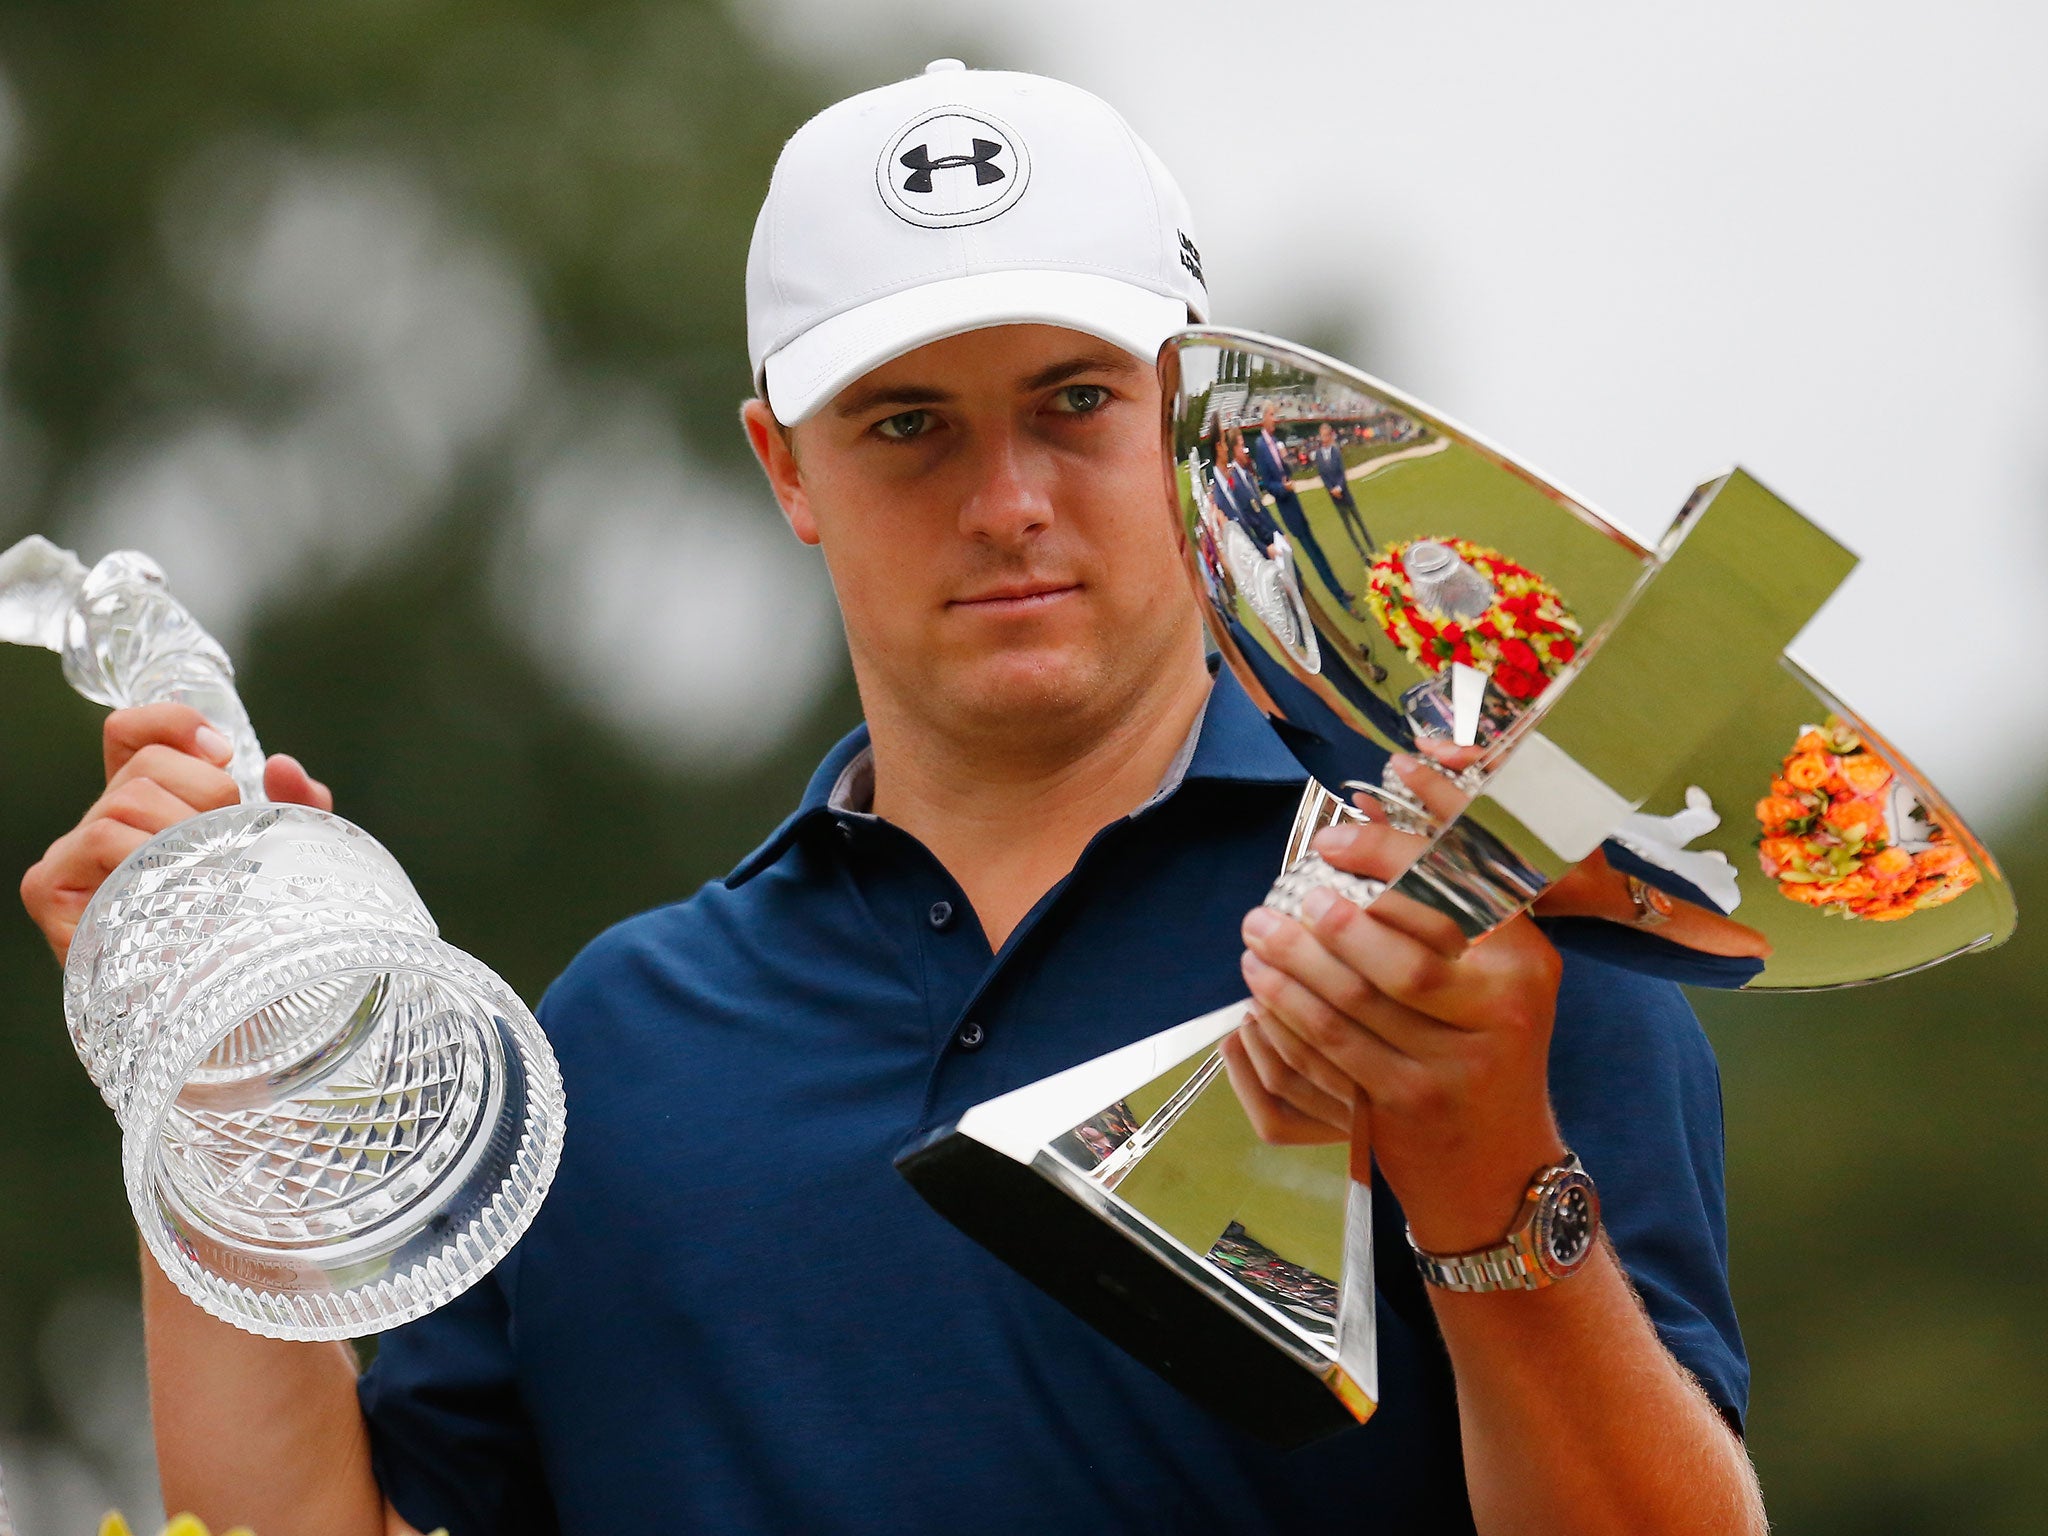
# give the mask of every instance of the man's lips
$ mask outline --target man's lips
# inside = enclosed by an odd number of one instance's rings
[[[1046,607],[1080,590],[1080,583],[1038,580],[1003,584],[949,602],[948,606],[986,614],[1022,614]]]

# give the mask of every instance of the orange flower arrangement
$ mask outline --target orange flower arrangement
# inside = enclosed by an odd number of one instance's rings
[[[1884,806],[1894,778],[1893,769],[1841,720],[1831,716],[1824,727],[1804,729],[1755,812],[1762,830],[1757,842],[1761,867],[1788,899],[1853,919],[1893,921],[1952,900],[1976,884],[1980,873],[1942,827],[1932,826],[1928,843],[1910,848],[1891,842]]]

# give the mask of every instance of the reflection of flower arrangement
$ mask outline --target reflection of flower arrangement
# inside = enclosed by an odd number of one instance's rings
[[[1532,699],[1575,656],[1581,629],[1557,589],[1542,577],[1494,550],[1461,539],[1445,537],[1428,541],[1446,546],[1493,585],[1495,600],[1479,618],[1465,623],[1422,606],[1403,558],[1417,539],[1389,546],[1372,564],[1365,602],[1385,632],[1421,670],[1434,675],[1455,661],[1488,673],[1501,692],[1517,702]]]
[[[1758,841],[1761,867],[1788,899],[1851,918],[1890,922],[1950,901],[1979,882],[1978,870],[1942,827],[1918,819],[1918,804],[1888,766],[1851,728],[1832,715],[1823,728],[1805,727],[1756,811],[1763,832]]]

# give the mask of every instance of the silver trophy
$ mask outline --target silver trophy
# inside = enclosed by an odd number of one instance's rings
[[[1656,547],[1646,547],[1497,447],[1378,381],[1288,342],[1204,328],[1170,339],[1161,355],[1174,521],[1212,641],[1312,778],[1268,904],[1291,913],[1319,885],[1368,906],[1385,887],[1329,867],[1307,847],[1313,832],[1376,801],[1394,824],[1429,840],[1393,886],[1481,938],[1575,870],[1627,885],[1637,920],[1609,935],[1642,967],[1688,981],[1759,991],[1847,986],[1905,973],[2005,939],[2016,921],[2012,895],[1990,855],[1914,767],[1788,656],[1785,648],[1855,565],[1851,554],[1739,468],[1700,487]],[[1241,1001],[980,1105],[898,1158],[899,1169],[942,1214],[1194,1397],[1262,1439],[1296,1444],[1365,1419],[1377,1401],[1369,1147],[1263,1145],[1223,1076],[1214,1046],[1245,1017]],[[1253,514],[1206,471],[1252,433],[1269,434],[1291,478]],[[1429,759],[1443,771],[1427,804],[1387,768],[1396,750]],[[1284,529],[1249,566],[1247,525]]]
[[[445,1304],[496,1265],[532,1220],[558,1165],[565,1121],[560,1071],[532,1014],[498,975],[444,941],[396,860],[367,833],[336,815],[265,800],[262,757],[223,650],[168,593],[161,570],[144,555],[117,551],[88,570],[71,554],[33,536],[0,555],[0,640],[57,651],[67,680],[83,696],[113,708],[167,701],[192,705],[228,738],[242,804],[194,817],[149,840],[110,875],[85,910],[63,974],[66,1019],[77,1053],[123,1128],[123,1173],[132,1210],[152,1254],[182,1291],[214,1315],[257,1334],[294,1339],[346,1338],[390,1328]]]

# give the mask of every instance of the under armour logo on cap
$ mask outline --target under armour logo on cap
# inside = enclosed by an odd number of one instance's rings
[[[912,174],[902,183],[905,193],[928,194],[933,191],[933,170],[973,167],[977,185],[985,185],[1004,178],[1005,172],[992,162],[1004,149],[1000,143],[975,137],[972,154],[948,156],[935,161],[931,159],[928,145],[921,143],[899,156],[900,164],[911,168]]]
[[[918,116],[890,139],[877,165],[876,186],[886,206],[903,220],[928,229],[984,223],[1011,208],[1023,194],[1030,172],[1030,159],[1016,130],[986,114],[947,106]]]
[[[1034,324],[1073,330],[1112,345],[1151,367],[1165,337],[1210,312],[1185,198],[1157,158],[1107,102],[1064,82],[1011,71],[965,69],[959,60],[937,60],[925,71],[831,105],[792,134],[780,156],[756,225],[747,268],[748,345],[755,381],[779,421],[793,425],[810,419],[853,381],[882,364],[938,340],[987,327]]]

